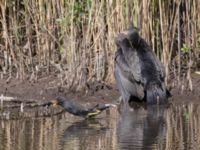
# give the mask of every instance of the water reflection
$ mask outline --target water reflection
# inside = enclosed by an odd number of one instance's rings
[[[132,148],[137,149],[163,149],[165,144],[166,126],[166,122],[165,117],[167,109],[166,106],[147,106],[135,104],[131,104],[133,105],[130,107],[122,108],[121,115],[120,117],[117,131],[119,147],[121,149],[128,149]]]
[[[146,149],[157,149],[161,150],[166,149],[166,150],[177,149],[200,149],[200,112],[200,106],[195,104],[185,104],[181,105],[172,105],[169,107],[161,107],[155,106],[147,107],[139,105],[134,105],[126,109],[120,109],[119,114],[116,109],[111,109],[110,114],[103,113],[99,118],[92,120],[81,120],[81,119],[70,115],[66,113],[50,117],[12,120],[0,120],[0,150],[56,150],[73,150],[77,149],[92,150],[101,150]]]
[[[71,149],[75,148],[76,147],[80,147],[80,149],[85,149],[83,150],[92,149],[101,149],[101,147],[105,145],[104,140],[109,132],[111,132],[108,126],[108,123],[110,122],[103,122],[102,120],[95,119],[91,120],[85,120],[73,123],[73,124],[65,129],[62,139],[61,138],[63,149],[69,149],[69,145],[71,145]],[[106,143],[111,141],[107,139]],[[108,144],[105,146],[109,146]]]

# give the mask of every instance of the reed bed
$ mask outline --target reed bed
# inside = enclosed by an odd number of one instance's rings
[[[138,27],[143,38],[147,40],[157,55],[164,64],[166,69],[167,81],[172,78],[174,82],[181,85],[183,80],[192,91],[191,73],[199,67],[200,29],[199,25],[200,23],[200,1],[196,0],[171,0],[167,1],[155,0],[137,0],[133,1],[129,0],[86,0],[84,1],[78,0],[2,0],[0,2],[0,73],[2,79],[8,79],[12,78],[36,80],[41,76],[55,72],[60,79],[61,83],[70,89],[73,88],[79,90],[86,86],[88,82],[114,82],[113,71],[114,65],[113,61],[116,48],[114,39],[118,33],[128,28],[132,25]]]

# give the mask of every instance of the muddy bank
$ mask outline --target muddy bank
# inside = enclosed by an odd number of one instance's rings
[[[2,94],[5,96],[17,97],[18,99],[29,100],[33,99],[36,100],[51,100],[58,96],[63,96],[71,98],[73,98],[83,103],[87,102],[88,103],[99,103],[112,102],[116,100],[119,96],[119,93],[116,86],[114,84],[112,85],[107,85],[99,83],[93,84],[95,85],[90,86],[90,89],[85,92],[78,92],[68,91],[61,85],[61,81],[54,75],[49,75],[51,76],[41,78],[34,82],[27,80],[21,81],[16,79],[12,79],[8,82],[5,80],[0,80],[0,94]],[[200,84],[200,76],[198,75],[193,75],[192,77],[193,87],[193,91],[188,90],[186,85],[182,86],[183,87],[174,86],[171,91],[172,95],[172,97],[170,100],[174,103],[192,102],[199,103],[200,97],[200,90],[199,86]]]
[[[66,90],[66,89],[63,85],[62,87],[61,81],[55,76],[57,75],[51,75],[47,77],[43,77],[34,82],[27,80],[23,80],[23,81],[15,79],[11,79],[8,83],[6,80],[0,80],[0,95],[8,96],[10,97],[14,97],[18,99],[27,100],[46,100],[48,101],[54,99],[58,96],[62,96],[72,98],[75,100],[82,102],[91,102],[89,103],[97,102],[102,103],[115,101],[115,99],[119,97],[119,94],[117,89],[115,85],[109,85],[100,83],[96,83],[92,85],[88,85],[90,86],[87,91],[82,92],[78,92]]]
[[[193,89],[191,92],[189,89],[188,84],[184,84],[179,87],[175,84],[171,91],[172,95],[171,99],[173,103],[190,103],[188,102],[200,103],[200,75],[194,74],[192,76],[192,81]]]

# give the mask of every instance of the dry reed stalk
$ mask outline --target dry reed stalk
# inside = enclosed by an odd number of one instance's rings
[[[166,68],[167,79],[170,79],[170,71],[174,70],[174,76],[177,75],[177,82],[180,83],[184,71],[183,67],[186,62],[187,81],[191,90],[192,89],[191,74],[195,67],[191,66],[192,64],[198,66],[199,62],[195,62],[199,55],[200,39],[199,33],[200,31],[198,24],[200,24],[200,2],[196,0],[192,1],[183,0],[167,1],[156,0],[146,1],[141,1],[121,0],[115,1],[111,0],[97,1],[88,0],[84,1],[66,0],[58,1],[52,0],[48,1],[44,0],[30,1],[25,0],[12,2],[4,0],[0,2],[0,49],[1,47],[0,56],[1,59],[0,64],[2,78],[10,78],[15,77],[26,80],[27,76],[31,80],[36,79],[43,71],[47,75],[57,69],[51,64],[60,64],[62,67],[62,79],[69,89],[78,87],[80,89],[90,81],[105,81],[114,82],[113,73],[113,69],[114,65],[113,60],[116,47],[114,41],[117,34],[133,24],[139,28],[143,38],[147,40],[164,64]],[[189,58],[183,58],[184,43],[189,49],[185,54]],[[173,69],[171,63],[174,62],[175,67]],[[84,72],[88,69],[88,73]]]

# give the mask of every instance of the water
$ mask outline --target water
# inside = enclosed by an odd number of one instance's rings
[[[104,150],[153,149],[166,150],[183,149],[191,149],[195,150],[200,149],[200,106],[196,104],[181,104],[176,106],[162,107],[155,106],[153,107],[147,107],[135,105],[126,109],[118,109],[113,108],[109,111],[105,112],[95,119],[91,120],[85,120],[65,113],[49,117],[41,117],[7,120],[0,120],[0,150]]]

